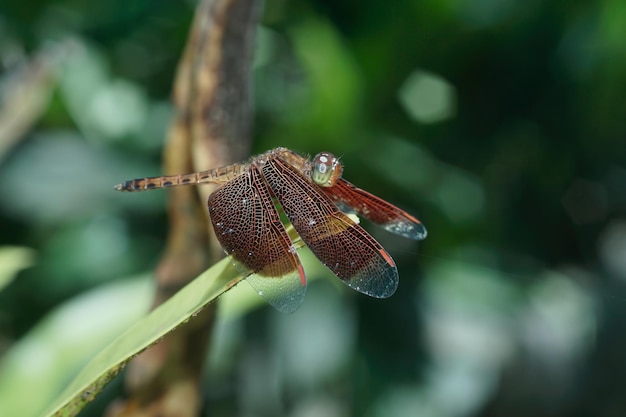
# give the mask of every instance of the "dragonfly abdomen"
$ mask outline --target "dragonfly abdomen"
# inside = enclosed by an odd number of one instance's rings
[[[195,173],[166,176],[151,177],[129,180],[114,186],[114,190],[131,192],[142,191],[160,188],[165,188],[182,185],[204,184],[220,184],[225,183],[240,175],[247,167],[240,164],[235,164],[227,167],[223,167]]]

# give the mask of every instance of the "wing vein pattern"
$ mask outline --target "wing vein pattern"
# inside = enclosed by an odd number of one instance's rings
[[[328,196],[318,191],[312,183],[287,162],[279,158],[271,158],[264,164],[262,170],[264,176],[283,208],[287,216],[302,239],[322,263],[346,284],[355,290],[373,297],[382,298],[388,297],[394,293],[398,284],[398,274],[394,261],[381,245],[360,226],[339,210]]]
[[[281,311],[288,312],[295,311],[302,302],[305,294],[306,282],[303,269],[295,249],[287,234],[272,200],[272,193],[263,179],[257,166],[253,164],[246,171],[219,188],[210,195],[208,202],[210,218],[216,234],[226,253],[254,273],[246,279],[269,303]]]

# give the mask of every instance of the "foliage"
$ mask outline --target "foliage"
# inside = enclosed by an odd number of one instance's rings
[[[619,389],[626,379],[622,325],[626,320],[624,280],[626,273],[626,118],[626,2],[615,0],[589,2],[437,1],[287,2],[267,1],[255,59],[255,152],[279,146],[314,154],[323,149],[342,155],[346,179],[406,209],[424,221],[430,235],[420,246],[373,228],[369,229],[397,260],[401,280],[398,292],[389,300],[372,300],[328,286],[329,279],[311,284],[304,307],[292,316],[281,316],[268,308],[220,322],[205,379],[206,397],[211,414],[297,415],[316,411],[328,415],[450,415],[614,416],[626,413],[626,405]],[[165,222],[164,192],[122,195],[111,188],[122,180],[160,173],[161,146],[170,115],[170,87],[194,9],[192,2],[22,2],[6,0],[0,13],[0,245],[34,250],[23,269],[0,293],[0,374],[18,365],[35,381],[55,361],[54,343],[20,358],[10,352],[28,339],[64,303],[151,271],[164,245]],[[63,329],[74,328],[77,353],[93,337],[100,348],[106,344],[89,324],[102,313],[94,298],[80,305]],[[132,302],[109,302],[117,323],[129,323],[138,315]],[[82,415],[100,415],[102,404],[93,404]],[[69,338],[60,328],[50,337]],[[319,268],[306,271],[313,277],[324,273]]]

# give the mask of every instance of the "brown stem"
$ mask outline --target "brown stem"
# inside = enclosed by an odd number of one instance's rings
[[[175,80],[173,99],[176,111],[163,156],[166,175],[200,171],[229,164],[243,159],[248,155],[251,123],[250,100],[250,73],[254,36],[261,3],[254,0],[204,0],[198,5],[193,25]],[[129,399],[113,404],[108,411],[107,416],[196,416],[200,408],[199,380],[215,317],[215,304],[211,304],[194,318],[131,362],[126,377]],[[156,270],[157,291],[153,306],[158,305],[220,258],[224,254],[209,226],[206,202],[215,185],[207,185],[202,187],[175,187],[170,190],[169,209],[170,229],[166,250]]]

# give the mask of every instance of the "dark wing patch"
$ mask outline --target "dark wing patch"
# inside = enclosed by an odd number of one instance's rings
[[[384,248],[360,226],[339,210],[329,197],[319,191],[320,187],[315,186],[293,167],[278,157],[267,161],[262,170],[264,176],[283,208],[287,216],[302,239],[316,256],[338,277],[351,288],[373,297],[382,298],[388,297],[394,293],[398,284],[398,273],[394,262]]]
[[[303,301],[306,289],[305,275],[295,248],[288,236],[272,201],[272,195],[256,166],[252,165],[248,170],[219,188],[210,195],[208,202],[210,217],[217,237],[225,251],[254,274],[247,279],[257,292],[278,310],[285,312],[294,312]]]

